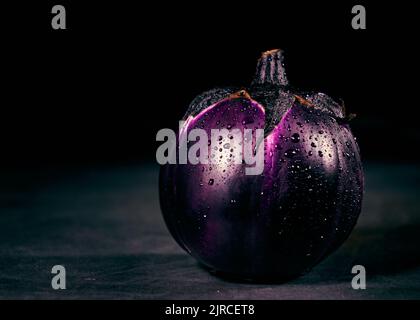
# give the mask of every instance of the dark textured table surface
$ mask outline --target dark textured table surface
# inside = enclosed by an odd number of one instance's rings
[[[113,167],[7,171],[1,172],[0,193],[0,298],[74,299],[388,299],[420,298],[420,214],[419,204],[420,166],[367,163],[366,168],[366,193],[362,213],[357,226],[348,241],[336,252],[305,276],[284,284],[253,284],[229,282],[211,275],[178,247],[167,231],[160,213],[157,190],[158,166],[153,164]],[[51,267],[57,264],[65,265],[67,273],[67,290],[51,290]],[[351,267],[356,264],[365,265],[367,274],[367,290],[355,290],[351,288]]]

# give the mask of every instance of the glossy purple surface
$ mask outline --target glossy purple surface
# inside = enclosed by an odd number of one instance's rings
[[[229,276],[255,280],[264,279],[287,279],[304,273],[335,249],[347,238],[355,224],[360,213],[363,188],[363,175],[358,147],[348,126],[320,104],[312,105],[315,100],[313,95],[308,101],[294,98],[276,124],[259,145],[254,141],[254,146],[264,147],[264,169],[262,175],[245,175],[246,163],[234,164],[235,147],[241,148],[240,141],[227,137],[220,140],[218,146],[209,145],[209,155],[213,147],[217,163],[192,165],[166,165],[162,167],[160,178],[160,193],[161,207],[169,230],[180,245],[200,262],[211,269]],[[205,129],[210,137],[210,129],[264,129],[267,124],[267,107],[249,98],[231,96],[205,108],[200,112],[187,118],[187,131],[197,128]]]

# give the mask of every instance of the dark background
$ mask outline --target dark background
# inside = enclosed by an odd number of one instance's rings
[[[389,4],[363,1],[277,1],[244,2],[198,2],[192,5],[179,2],[95,1],[0,4],[1,37],[0,196],[0,298],[147,299],[399,299],[420,298],[420,219],[418,193],[420,185],[417,79],[418,60],[416,10],[404,2]],[[366,179],[366,191],[359,223],[349,239],[338,251],[305,276],[286,284],[242,284],[229,282],[210,275],[176,245],[165,227],[159,210],[155,135],[159,129],[176,126],[192,99],[204,90],[223,85],[247,86],[251,82],[260,52],[274,48],[284,49],[287,76],[294,87],[321,91],[344,100],[348,111],[358,115],[351,126],[360,144]],[[50,289],[51,267],[55,264],[65,264],[68,276],[68,290],[58,292]],[[351,290],[351,267],[356,264],[365,265],[368,276],[368,290]],[[67,11],[67,30],[51,30],[51,11],[53,4],[64,4]],[[351,29],[351,6],[362,3],[367,9],[367,30]]]
[[[420,142],[417,122],[415,60],[417,54],[414,13],[406,4],[390,5],[364,2],[367,12],[367,30],[351,29],[351,6],[361,2],[289,1],[240,2],[152,3],[90,1],[86,3],[67,4],[67,30],[51,30],[51,4],[25,4],[1,10],[5,19],[2,78],[2,162],[15,165],[121,162],[153,159],[158,144],[154,141],[157,130],[166,127],[174,127],[193,98],[204,90],[223,85],[247,86],[253,77],[257,60],[261,52],[275,47],[285,50],[287,74],[292,85],[297,88],[318,90],[344,100],[348,111],[358,115],[352,127],[360,142],[364,159],[378,159],[388,161],[419,160],[418,154],[411,149]]]

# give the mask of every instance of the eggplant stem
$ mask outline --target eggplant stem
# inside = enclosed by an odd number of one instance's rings
[[[272,49],[274,50],[269,50],[262,53],[258,61],[256,73],[254,79],[252,83],[254,85],[265,85],[286,86],[288,85],[288,81],[283,63],[283,51],[279,49]]]

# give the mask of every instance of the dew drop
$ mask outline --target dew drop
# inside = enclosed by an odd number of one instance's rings
[[[290,150],[287,150],[284,154],[286,157],[291,158],[296,155],[297,151],[296,153],[296,150],[292,149],[288,149]]]
[[[291,137],[291,141],[295,143],[299,142],[300,141],[300,137],[298,133],[294,133]]]

